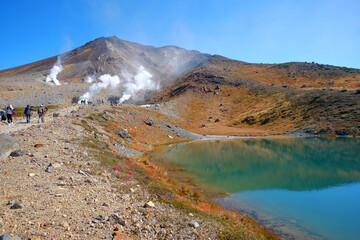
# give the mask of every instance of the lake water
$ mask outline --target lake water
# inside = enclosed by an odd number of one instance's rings
[[[224,207],[246,213],[252,216],[264,225],[288,239],[360,239],[360,139],[340,138],[333,139],[323,138],[285,138],[262,138],[207,141],[197,141],[169,147],[161,153],[160,162],[170,168],[185,170],[176,172],[184,179],[188,178],[205,188],[228,193],[227,197],[214,199]]]

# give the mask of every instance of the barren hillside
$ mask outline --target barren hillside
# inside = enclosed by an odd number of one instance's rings
[[[177,116],[187,121],[190,129],[195,132],[205,134],[261,135],[274,134],[283,134],[287,132],[314,134],[360,135],[360,90],[346,90],[346,84],[334,76],[333,80],[341,90],[332,88],[320,89],[313,88],[309,89],[296,88],[285,86],[277,86],[278,81],[265,78],[257,79],[243,73],[240,69],[250,68],[250,65],[220,57],[213,57],[209,63],[181,76],[172,82],[167,83],[163,89],[153,98],[153,102],[162,103],[171,102],[171,106],[177,110]],[[356,73],[360,70],[350,70],[355,77],[352,86],[358,86],[360,82]],[[261,66],[256,68],[270,71],[282,67],[276,66]],[[333,70],[345,75],[341,68],[334,68]],[[239,69],[233,71],[229,69]]]

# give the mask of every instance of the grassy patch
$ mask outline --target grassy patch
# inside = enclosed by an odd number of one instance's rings
[[[17,118],[20,117],[25,117],[24,110],[25,112],[25,107],[16,107],[15,109],[14,107],[14,112],[16,112],[16,115],[13,116]],[[49,108],[47,109],[50,110],[55,109],[59,106],[57,105],[49,105],[45,107]],[[31,111],[32,114],[37,113],[37,110],[39,107],[39,106],[37,107],[32,107],[32,109],[36,110],[36,111]]]

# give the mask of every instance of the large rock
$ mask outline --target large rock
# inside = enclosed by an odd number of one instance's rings
[[[10,156],[15,157],[20,157],[25,155],[27,153],[25,151],[17,150],[13,151],[10,155]]]
[[[15,201],[14,205],[11,206],[10,209],[20,209],[24,208],[24,205],[22,203],[16,202]]]
[[[78,125],[72,124],[70,125],[68,125],[67,128],[71,130],[75,130],[79,132],[82,132],[86,129],[83,127]]]
[[[153,120],[150,118],[149,118],[144,121],[146,125],[151,126],[155,125],[154,124]]]
[[[0,158],[5,158],[7,157],[13,152],[20,149],[20,145],[18,141],[14,138],[8,135],[2,134],[0,134]]]
[[[120,128],[118,132],[118,135],[123,138],[130,138],[131,136],[128,132],[128,131],[129,130]]]
[[[254,116],[247,116],[246,118],[242,120],[242,123],[245,123],[251,125],[256,123],[256,117]]]
[[[21,240],[21,238],[17,236],[12,236],[6,233],[0,236],[0,240]]]

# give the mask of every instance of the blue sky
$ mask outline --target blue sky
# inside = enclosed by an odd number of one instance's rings
[[[234,59],[256,63],[278,63],[292,61],[314,61],[320,63],[342,66],[360,68],[360,1],[356,0],[261,0],[244,1],[235,0],[117,0],[0,0],[0,70],[44,59],[78,47],[101,36],[116,36],[122,39],[158,47],[166,45],[175,45],[188,49],[194,49],[205,53],[218,54]]]

